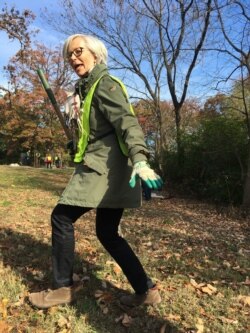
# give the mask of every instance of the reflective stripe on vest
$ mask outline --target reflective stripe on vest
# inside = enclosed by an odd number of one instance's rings
[[[97,85],[101,79],[104,75],[103,75],[92,85],[89,91],[84,100],[83,107],[81,114],[82,131],[81,134],[78,144],[78,150],[76,154],[75,155],[74,162],[79,163],[83,160],[83,157],[88,143],[90,131],[90,127],[89,122],[91,106],[93,96]],[[128,150],[125,144],[122,139],[118,134],[117,136],[120,148],[122,152],[125,156],[128,156]],[[118,78],[111,76],[110,77],[120,85],[127,99],[128,99],[128,94],[125,85]],[[134,113],[132,105],[130,103],[130,111],[134,116]]]

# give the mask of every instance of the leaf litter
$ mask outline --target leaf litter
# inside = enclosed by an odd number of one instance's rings
[[[74,278],[88,284],[83,291],[82,302],[94,296],[98,311],[93,318],[88,313],[88,323],[82,319],[86,326],[86,333],[88,324],[97,325],[103,319],[103,326],[114,323],[114,328],[109,332],[117,332],[117,325],[129,329],[133,332],[167,332],[171,326],[173,332],[187,332],[193,329],[195,333],[212,332],[232,332],[248,330],[249,302],[249,237],[248,220],[240,218],[235,214],[218,212],[217,207],[189,199],[174,198],[163,200],[154,198],[148,202],[144,202],[141,208],[125,211],[122,221],[121,232],[128,240],[159,287],[163,302],[156,308],[140,308],[128,313],[117,309],[116,302],[120,293],[118,289],[132,290],[123,275],[119,266],[111,260],[96,240],[93,226],[95,211],[90,212],[76,224],[76,251],[85,261],[85,265],[75,273]],[[47,178],[47,187],[41,188],[24,186],[20,187],[12,175],[12,183],[0,198],[0,203],[6,201],[11,202],[15,201],[15,205],[1,206],[0,214],[2,221],[1,232],[0,253],[8,251],[9,267],[15,267],[16,249],[23,255],[27,254],[27,246],[17,241],[15,245],[9,241],[10,230],[17,235],[27,235],[41,244],[50,244],[50,213],[58,198],[58,193],[52,190],[54,183],[57,188],[65,184],[70,174],[54,174]],[[18,310],[20,315],[26,317],[23,325],[33,325],[25,303],[18,307],[19,297],[11,294],[5,309],[0,311],[0,331],[8,330],[19,326],[16,322],[17,314],[12,318],[7,314]],[[23,275],[29,273],[34,285],[46,286],[48,263],[48,254],[39,253],[33,261],[25,268],[18,262]],[[61,317],[52,324],[62,331],[76,333],[72,317],[60,313]],[[93,278],[91,271],[97,264],[102,266],[99,285]],[[36,320],[37,333],[45,324],[46,318]],[[44,179],[42,174],[37,170],[33,170],[30,176]],[[55,317],[61,310],[56,310],[55,314],[51,313],[51,318]],[[1,277],[8,271],[4,268]],[[0,304],[5,300],[0,296]],[[29,308],[29,313],[37,313]],[[0,170],[9,173],[4,167]]]

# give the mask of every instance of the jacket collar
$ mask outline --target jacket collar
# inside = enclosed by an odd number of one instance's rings
[[[105,74],[108,74],[107,66],[104,64],[97,64],[92,70],[87,77],[81,78],[77,83],[75,87],[76,93],[79,94],[81,99],[84,99],[86,96],[89,90],[96,80],[97,80],[102,76]]]

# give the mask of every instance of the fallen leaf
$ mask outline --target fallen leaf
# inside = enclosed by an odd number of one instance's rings
[[[245,306],[250,306],[250,296],[239,295],[238,298],[239,302]]]
[[[132,326],[131,325],[133,320],[132,317],[129,316],[125,313],[122,320],[122,325],[126,327]]]
[[[178,321],[181,319],[180,315],[176,315],[171,313],[167,315],[166,314],[166,318],[169,320]]]
[[[94,296],[96,298],[100,298],[103,294],[104,292],[100,290],[96,290]]]
[[[223,266],[227,267],[228,268],[232,267],[231,266],[231,265],[228,261],[224,260],[223,262]]]
[[[200,290],[204,293],[211,295],[217,292],[217,288],[213,287],[213,286],[209,284],[205,286],[200,288]]]
[[[107,314],[109,310],[108,311],[108,307],[103,307],[102,312],[104,313],[102,314]]]
[[[250,280],[248,276],[247,276],[245,281],[244,282],[245,285],[250,285]]]
[[[192,250],[192,247],[187,247],[185,251],[188,252],[192,252],[193,248]]]
[[[190,283],[192,287],[193,286],[197,291],[199,290],[203,292],[204,293],[211,295],[217,292],[217,288],[213,286],[210,284],[200,283],[199,285],[194,279],[190,279]]]
[[[193,279],[190,279],[190,283],[193,287],[198,288],[199,288],[199,284]]]
[[[106,264],[110,266],[112,266],[112,268],[114,272],[116,275],[120,275],[122,271],[120,267],[116,262],[108,260],[107,262],[106,260]]]
[[[36,272],[34,276],[34,279],[38,281],[43,281],[45,276],[45,274],[41,272]]]
[[[116,323],[121,322],[123,326],[128,327],[131,325],[133,320],[132,317],[129,316],[125,313],[122,314],[122,315],[115,319],[115,321]]]
[[[114,274],[115,273],[118,277],[122,272],[122,271],[119,265],[115,264],[113,267]]]
[[[244,251],[241,247],[238,252],[240,255],[244,255]]]
[[[49,315],[54,315],[58,310],[59,309],[55,306],[51,307],[48,309],[48,312],[51,314]],[[36,312],[40,314],[43,315],[44,311],[43,313],[43,310],[40,310]]]
[[[195,326],[197,328],[197,332],[195,333],[203,333],[204,331],[204,326],[203,322],[201,318],[198,318],[197,322]]]
[[[102,302],[109,303],[113,300],[113,296],[110,292],[106,291],[97,290],[95,293],[95,298],[97,298],[99,302]]]
[[[224,323],[233,324],[237,325],[235,324],[238,324],[238,320],[228,318],[221,316],[218,318]]]
[[[224,294],[223,294],[220,292],[219,291],[216,295],[217,298],[225,298]]]
[[[6,322],[2,321],[0,321],[0,332],[3,333],[8,333],[9,331],[9,327]]]
[[[60,315],[59,321],[58,319],[57,325],[61,328],[64,326],[67,326],[68,321],[65,317],[61,316]]]
[[[9,301],[8,299],[4,298],[3,300],[2,298],[1,306],[0,310],[2,314],[2,318],[5,319],[7,318],[7,305]]]

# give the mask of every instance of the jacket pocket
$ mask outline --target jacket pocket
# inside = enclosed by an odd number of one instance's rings
[[[95,171],[99,174],[101,175],[103,174],[107,174],[108,170],[108,169],[105,162],[98,160],[100,159],[95,159],[95,158],[88,155],[84,157],[84,162],[83,160],[84,165],[85,165],[89,168]]]

